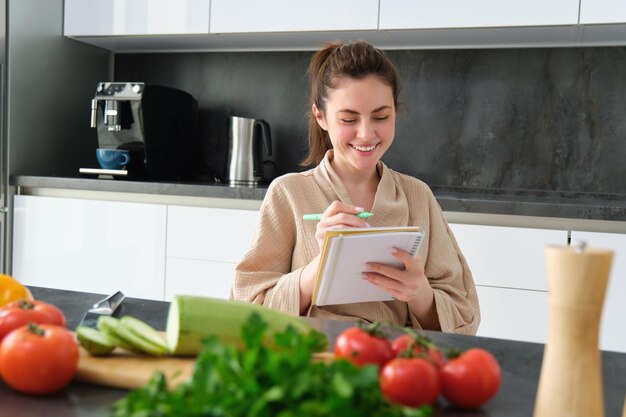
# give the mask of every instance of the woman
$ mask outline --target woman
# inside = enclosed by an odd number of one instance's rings
[[[428,186],[417,179],[391,170],[380,160],[393,141],[399,90],[397,70],[383,52],[364,42],[330,43],[312,57],[309,69],[311,84],[311,110],[309,120],[309,152],[302,165],[318,164],[315,168],[304,172],[287,174],[274,180],[267,191],[251,246],[238,265],[230,298],[257,303],[297,315],[357,321],[387,321],[416,328],[475,334],[480,320],[478,300],[471,274],[437,202]],[[399,250],[393,254],[404,266],[399,268],[373,263],[363,275],[368,281],[390,293],[396,299],[392,301],[323,306],[311,306],[312,292],[325,232],[336,228],[373,226],[420,226],[426,235],[416,257]],[[303,213],[324,213],[320,222],[302,221]],[[365,220],[353,215],[365,209],[375,215]]]

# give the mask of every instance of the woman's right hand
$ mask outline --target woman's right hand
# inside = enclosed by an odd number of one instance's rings
[[[322,217],[318,223],[316,229],[315,237],[321,250],[323,246],[326,232],[330,230],[334,230],[344,228],[359,228],[370,227],[369,223],[355,215],[363,211],[363,208],[345,204],[339,201],[333,201],[324,212]]]

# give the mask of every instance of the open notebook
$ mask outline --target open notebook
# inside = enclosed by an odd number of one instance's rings
[[[325,238],[313,292],[312,303],[317,306],[363,302],[392,300],[392,296],[362,278],[361,273],[366,271],[366,262],[378,262],[398,266],[402,265],[390,252],[395,247],[415,255],[424,236],[419,227],[380,227],[376,228],[342,229],[327,232]]]

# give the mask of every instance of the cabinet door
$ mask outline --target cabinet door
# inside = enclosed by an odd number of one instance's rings
[[[567,231],[478,225],[450,224],[452,230],[461,250],[467,261],[477,285],[523,289],[540,290],[544,292],[547,288],[545,274],[545,247],[550,244],[567,245]]]
[[[176,294],[191,294],[208,296],[227,299],[228,297],[236,265],[249,247],[259,211],[194,207],[168,206],[168,225],[166,281],[166,299],[170,300]]]
[[[171,301],[174,295],[182,294],[204,296],[224,299],[228,299],[236,265],[235,263],[231,263],[190,259],[167,258],[166,274],[167,278],[166,282],[165,297],[166,301]]]
[[[251,241],[258,215],[258,211],[198,207],[168,206],[167,237],[167,257],[208,260],[231,263],[237,263],[246,251]]]
[[[448,0],[380,0],[380,29],[414,29],[437,28],[503,27],[553,25],[573,25],[578,23],[579,0],[515,0],[504,3],[499,0],[484,0],[470,1]]]
[[[319,0],[312,2],[281,0],[212,0],[211,8],[210,29],[211,33],[285,32],[314,31],[341,30],[376,30],[378,25],[378,0],[344,0],[339,2],[332,0]]]
[[[145,35],[182,34],[207,34],[209,30],[209,20],[210,0],[65,0],[64,17],[64,36]]]
[[[626,5],[623,0],[581,0],[580,11],[580,24],[622,23],[626,22]]]
[[[479,298],[481,311],[481,322],[477,334],[479,336],[540,343],[544,343],[547,339],[547,293],[543,291],[535,291],[488,287],[476,286]]]
[[[108,294],[121,289],[127,296],[160,300],[164,299],[165,273],[165,234],[166,208],[160,205],[17,195],[14,199],[13,250],[13,275],[27,285]]]
[[[589,245],[614,250],[614,255],[602,315],[600,333],[600,349],[607,350],[626,352],[626,332],[624,332],[624,321],[626,317],[626,235],[622,234],[582,232],[572,231],[571,237],[573,243],[584,241]]]

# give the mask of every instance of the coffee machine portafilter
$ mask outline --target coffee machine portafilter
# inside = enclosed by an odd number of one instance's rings
[[[194,180],[199,166],[197,123],[197,101],[189,94],[180,90],[163,86],[150,85],[140,82],[102,82],[97,85],[96,93],[91,103],[91,127],[97,128],[98,148],[128,150],[131,157],[127,169],[129,179],[162,180]]]

